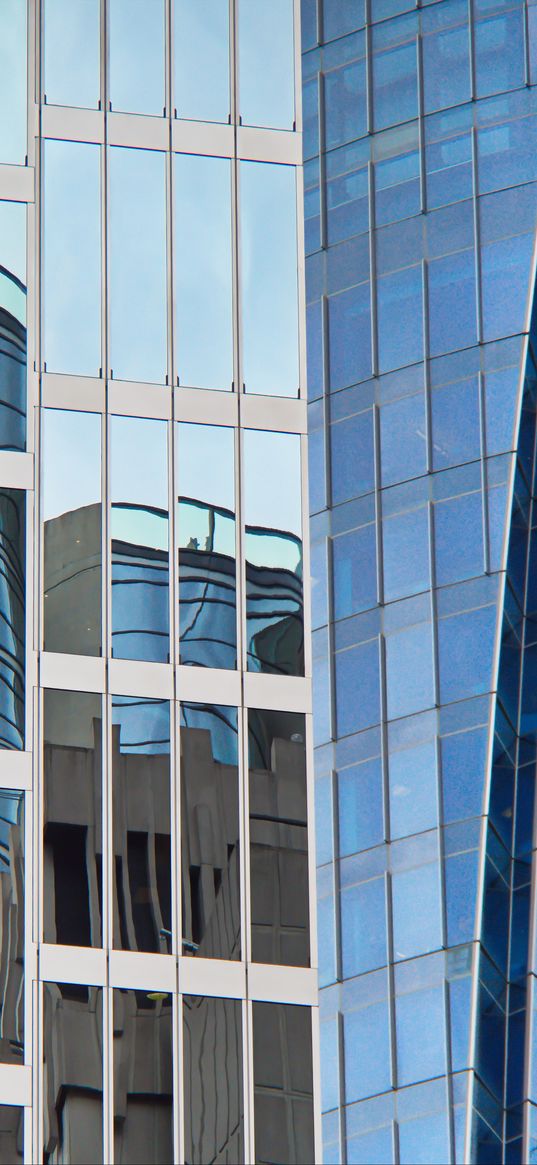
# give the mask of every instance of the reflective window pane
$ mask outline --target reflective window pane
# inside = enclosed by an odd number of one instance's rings
[[[44,545],[44,650],[86,655],[101,655],[101,526],[102,522],[101,491],[101,418],[96,414],[54,410],[43,410],[42,442]]]
[[[23,750],[25,739],[25,644],[26,542],[26,495],[22,491],[0,488],[0,557],[1,563],[0,590],[0,748]]]
[[[240,162],[240,209],[243,348],[243,378],[248,392],[279,396],[297,396],[299,387],[296,202],[296,175],[294,167],[254,162]]]
[[[183,1054],[185,1101],[185,1159],[193,1165],[203,1165],[207,1162],[220,1161],[239,1162],[244,1159],[242,1052],[242,1004],[236,1000],[184,995],[183,1000]]]
[[[0,956],[0,1064],[22,1065],[24,1061],[24,1020],[25,876],[24,834],[25,830],[24,792],[10,789],[0,789],[0,841],[2,856],[2,864],[0,874],[0,890],[1,896],[0,923],[2,936],[2,948]],[[2,1109],[0,1106],[0,1161],[8,1157],[2,1158]]]
[[[171,834],[170,801],[170,707],[168,701],[136,697],[112,696],[112,767],[114,858],[114,948],[125,950],[169,953],[171,948]]]
[[[101,946],[102,888],[102,698],[96,694],[46,689],[44,696],[44,864],[43,938],[45,942],[84,947]]]
[[[26,433],[26,378],[27,356],[26,327],[26,286],[27,282],[26,265],[26,207],[19,203],[0,201],[0,332],[2,339],[0,350],[0,449],[25,451]]]
[[[253,1002],[253,1011],[255,1162],[306,1162],[314,1160],[313,1120],[313,1088],[310,1008],[291,1005]]]
[[[304,674],[303,623],[302,540],[300,455],[300,437],[296,435],[247,430],[244,434],[244,468],[247,642],[248,670],[293,675]]]
[[[110,307],[110,364],[116,379],[161,383],[165,383],[167,361],[166,286],[165,154],[151,150],[114,147],[110,151],[109,263]]]
[[[24,1161],[24,1108],[1,1104],[0,1109],[0,1165],[18,1165]]]
[[[374,26],[373,31],[373,81],[374,89],[373,104],[376,129],[415,118],[418,112],[416,24],[414,15],[403,17]]]
[[[0,7],[0,162],[24,165],[26,156],[27,82],[27,5],[19,0],[2,0]]]
[[[430,623],[418,623],[416,626],[405,628],[387,637],[386,644],[387,713],[389,719],[410,715],[435,705],[432,631]]]
[[[177,425],[176,455],[178,492],[179,617],[180,663],[223,668],[236,668],[236,594],[234,434],[232,428],[184,423]]]
[[[44,1098],[43,1161],[65,1160],[85,1162],[89,1165],[103,1165],[103,988],[66,984],[44,983],[44,1039],[43,1052]]]
[[[177,154],[174,158],[175,188],[175,316],[178,377],[181,385],[206,388],[231,389],[233,379],[232,264],[231,164],[228,159]]]
[[[194,3],[190,0],[175,0],[174,60],[175,112],[178,117],[206,121],[227,122],[230,116],[229,7],[220,0],[205,0],[201,3]]]
[[[248,716],[250,849],[252,959],[257,962],[309,966],[308,847],[305,731],[305,717],[300,714],[255,710],[250,710]]]
[[[169,662],[169,600],[167,426],[163,421],[112,416],[110,430],[111,452],[111,513],[110,517],[112,572],[112,654],[118,658],[163,662]]]
[[[422,304],[423,296],[421,267],[415,266],[379,278],[377,286],[378,302],[378,326],[379,366],[381,373],[420,361],[423,355],[423,315]]]
[[[240,825],[238,769],[238,724],[236,708],[183,703],[181,707],[181,778],[182,954],[209,958],[241,959],[240,879]]]
[[[101,368],[101,238],[100,215],[100,148],[96,145],[51,140],[44,143],[43,324],[43,353],[47,371],[98,376]]]
[[[67,6],[63,0],[44,0],[43,13],[44,57],[44,78],[43,89],[46,101],[50,104],[92,108],[98,108],[100,94],[100,0],[70,0]]]
[[[238,0],[238,44],[240,112],[243,124],[288,129],[294,129],[294,0],[271,0],[270,5],[264,0]]]
[[[114,1160],[120,1163],[149,1161],[158,1165],[172,1165],[174,1160],[173,1145],[173,1098],[172,999],[170,994],[160,991],[114,989],[113,996],[114,1123]]]
[[[109,94],[111,109],[126,112],[159,115],[163,115],[165,100],[165,11],[164,0],[109,0],[109,57],[110,79]]]

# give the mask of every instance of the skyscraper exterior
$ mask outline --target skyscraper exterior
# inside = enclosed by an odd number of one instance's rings
[[[535,999],[536,590],[535,493],[536,408],[535,249],[537,200],[537,8],[512,0],[451,0],[416,4],[402,0],[302,0],[314,664],[324,1139],[324,1162],[529,1162],[537,1155]]]
[[[320,1160],[319,1073],[307,503],[302,151],[299,11],[290,0],[0,0],[0,1093],[0,1164],[299,1162]]]

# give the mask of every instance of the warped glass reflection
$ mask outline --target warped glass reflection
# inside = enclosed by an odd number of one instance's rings
[[[114,1161],[119,1162],[139,1162],[150,1161],[157,1165],[173,1165],[173,1129],[172,996],[166,992],[116,989],[113,993],[114,1116]]]
[[[84,1162],[88,1165],[102,1165],[104,1157],[103,1150],[103,988],[50,982],[43,985],[44,1005],[43,1038],[43,1161],[50,1165],[71,1162]]]
[[[185,995],[183,999],[183,1050],[185,1105],[185,1160],[194,1165],[202,1165],[206,1162],[241,1162],[244,1158],[244,1110],[242,1068],[242,1005],[239,1000]]]
[[[2,936],[2,946],[0,956],[0,1063],[22,1064],[24,1049],[24,935],[24,792],[4,789],[0,791],[0,932]]]
[[[22,491],[2,489],[0,493],[0,734],[0,748],[23,749],[25,736],[24,724],[25,706],[25,496]]]
[[[27,356],[26,315],[26,207],[22,204],[0,201],[0,449],[24,451],[26,440],[26,378]]]

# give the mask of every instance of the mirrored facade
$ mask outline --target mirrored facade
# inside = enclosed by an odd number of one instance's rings
[[[302,0],[302,19],[314,685],[324,1144],[326,1162],[523,1162],[535,1155],[533,1054],[534,812],[535,743],[532,686],[532,551],[535,422],[534,301],[537,179],[533,157],[536,33],[532,5],[383,2],[366,5]]]

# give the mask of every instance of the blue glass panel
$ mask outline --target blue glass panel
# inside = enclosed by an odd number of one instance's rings
[[[344,618],[375,605],[377,600],[376,525],[372,524],[333,539],[334,609],[335,620]]]
[[[325,867],[322,872],[322,879],[318,876],[317,899],[317,920],[319,963],[319,983],[321,987],[331,984],[337,979],[337,947],[335,913],[335,903],[333,883],[327,889],[325,875],[331,875],[334,867]]]
[[[381,464],[382,482],[384,486],[415,477],[426,472],[427,460],[425,407],[425,396],[421,393],[383,406],[380,412]]]
[[[303,160],[312,159],[319,151],[319,85],[318,76],[316,75],[308,81],[304,83],[302,92],[303,138]]]
[[[337,705],[337,727],[339,735],[348,735],[380,722],[379,658],[379,649],[377,639],[336,654],[335,661]]]
[[[447,858],[445,864],[445,887],[447,930],[447,946],[453,946],[471,941],[474,937],[475,915],[475,906],[477,890],[478,856],[477,851],[465,852]]]
[[[346,1159],[347,1165],[371,1165],[372,1161],[379,1165],[392,1165],[394,1157],[393,1142],[393,1135],[390,1126],[376,1129],[371,1132],[347,1139],[346,1144]]]
[[[345,1083],[345,1099],[347,1103],[377,1094],[389,1088],[391,1084],[390,1057],[390,1035],[388,1006],[387,1001],[383,1000],[356,1012],[351,1012],[344,1015]]]
[[[406,959],[442,948],[442,927],[439,867],[437,862],[426,864],[414,869],[394,872],[392,878],[393,936],[395,961]]]
[[[451,1159],[450,1148],[448,1118],[446,1111],[423,1116],[410,1121],[399,1122],[398,1128],[399,1134],[399,1157],[400,1165],[443,1165]]]
[[[341,771],[338,776],[339,834],[339,849],[341,857],[350,855],[379,844],[384,840],[383,786],[382,767],[380,757]]]
[[[435,705],[432,630],[430,623],[425,623],[408,628],[387,637],[386,644],[387,713],[389,719],[410,715]]]
[[[427,506],[383,519],[383,542],[384,598],[389,601],[412,595],[428,588],[430,583],[429,538],[429,516]],[[412,552],[408,552],[411,546]]]
[[[432,445],[433,467],[439,469],[457,465],[477,459],[480,455],[480,428],[479,389],[477,377],[437,388],[431,395]]]
[[[100,98],[100,7],[99,0],[71,0],[67,6],[60,0],[44,0],[44,92],[47,103],[96,108]]]
[[[483,517],[481,492],[474,492],[436,503],[434,508],[436,579],[439,586],[459,581],[482,573],[484,568],[483,549]]]
[[[239,72],[239,87],[240,112],[243,124],[288,129],[294,129],[294,0],[271,0],[270,5],[263,0],[238,0],[238,27],[237,48]]]
[[[27,113],[27,5],[21,0],[3,0],[0,9],[0,163],[25,164],[27,133],[26,127]]]
[[[324,391],[324,364],[323,307],[321,300],[317,300],[307,306],[306,311],[306,325],[308,384],[308,399],[312,401],[322,396]]]
[[[455,117],[451,118],[447,115],[440,118],[434,117],[426,120],[427,133],[426,148],[427,194],[429,209],[439,207],[472,197],[473,167],[472,138],[465,125],[459,126]],[[450,125],[452,119],[454,124]]]
[[[523,235],[500,240],[482,247],[482,275],[483,331],[485,340],[492,340],[504,336],[514,335],[523,330],[527,300],[533,239]],[[516,205],[512,211],[516,213]]]
[[[386,909],[386,887],[384,877],[374,879],[341,891],[342,960],[343,978],[349,978],[382,966],[387,962]]]
[[[472,985],[470,975],[466,974],[463,978],[452,978],[449,987],[451,1030],[451,1063],[453,1072],[460,1071],[469,1065],[470,1014],[471,1002],[471,989]]]
[[[337,1107],[340,1102],[339,1085],[339,1054],[338,1019],[337,1015],[320,1022],[321,1074],[322,1106],[325,1112]]]
[[[461,5],[450,4],[449,8],[453,14],[452,21],[461,20],[459,27],[441,28],[423,37],[423,57],[424,101],[426,114],[470,100],[471,96],[470,73],[470,46],[467,13]],[[432,21],[427,21],[427,27],[431,29]]]
[[[371,375],[371,320],[370,287],[369,283],[364,283],[329,297],[329,342],[330,364],[330,387],[332,391],[355,383]]]
[[[443,1074],[446,1070],[445,1029],[445,1009],[443,991],[440,986],[399,996],[396,1000],[396,1019],[398,1078],[400,1085],[406,1085]]]
[[[326,188],[326,212],[328,241],[330,245],[344,239],[368,230],[369,222],[369,179],[367,165],[369,158],[369,141],[359,143],[352,150],[346,149],[336,151],[328,156],[326,162],[327,171]]]
[[[490,371],[485,374],[486,449],[489,456],[509,451],[515,448],[515,434],[514,430],[518,383],[518,368],[505,368],[494,372]]]
[[[438,821],[436,754],[436,744],[431,741],[423,744],[418,747],[392,753],[389,758],[390,792],[390,830],[392,838],[398,838],[437,827]]]
[[[323,34],[326,41],[342,36],[364,26],[365,20],[364,0],[323,0]]]
[[[206,0],[202,3],[194,3],[190,0],[175,0],[174,103],[178,117],[227,123],[230,112],[229,68],[229,9],[219,0]]]
[[[481,97],[522,86],[525,80],[523,10],[521,6],[506,12],[475,21],[476,84],[477,96]]]
[[[367,131],[366,73],[365,50],[365,40],[362,33],[356,44],[357,59],[345,63],[339,68],[326,73],[324,85],[325,101],[325,145],[328,150],[363,136]]]
[[[108,28],[109,40],[109,97],[112,109],[135,113],[163,115],[165,102],[165,5],[163,0],[109,0]]]
[[[419,147],[417,127],[414,123],[396,130],[391,130],[377,136],[375,140],[375,194],[376,226],[381,226],[419,213],[421,206]]]
[[[373,28],[373,61],[374,109],[375,129],[381,129],[399,122],[407,121],[417,116],[418,110],[417,80],[416,26],[414,17],[405,17]]]
[[[477,336],[475,273],[475,255],[472,250],[429,261],[428,267],[429,319],[429,340],[430,354],[434,356],[442,353],[467,347],[476,342]]]
[[[438,628],[440,687],[441,702],[446,703],[486,692],[490,687],[496,611],[494,606],[467,612],[439,620]]]
[[[442,739],[441,746],[442,779],[445,822],[454,821],[479,815],[484,810],[482,805],[487,743],[487,729],[476,729],[470,731],[447,736]]]
[[[421,266],[414,266],[401,271],[381,276],[377,283],[378,305],[378,327],[379,371],[384,372],[420,361],[423,355],[423,304],[422,271]]]
[[[332,500],[335,505],[374,489],[374,449],[373,412],[369,410],[331,426],[330,431],[332,450]]]

